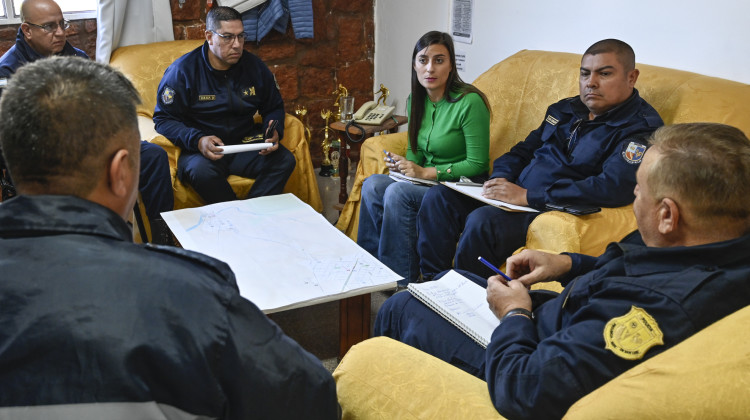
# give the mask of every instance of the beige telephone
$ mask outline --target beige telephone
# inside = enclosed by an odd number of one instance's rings
[[[355,122],[360,124],[373,125],[380,125],[395,112],[395,106],[379,105],[374,101],[368,101],[362,105],[358,111],[353,115]]]

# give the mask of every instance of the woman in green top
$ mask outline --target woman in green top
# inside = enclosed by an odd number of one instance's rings
[[[407,104],[409,144],[406,157],[387,152],[384,159],[390,172],[436,181],[456,181],[463,175],[479,182],[486,179],[489,166],[489,135],[490,107],[483,93],[473,86],[462,81],[457,72],[452,38],[446,33],[431,31],[422,36],[415,45],[412,60],[412,90]],[[402,285],[418,278],[419,268],[416,247],[416,217],[423,197],[429,187],[408,182],[397,182],[388,175],[378,174],[369,177],[363,182],[357,243],[405,279]]]

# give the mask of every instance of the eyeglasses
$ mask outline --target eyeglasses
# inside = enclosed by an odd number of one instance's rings
[[[213,30],[210,31],[217,35],[221,38],[221,42],[225,44],[233,44],[236,38],[240,44],[244,43],[247,36],[248,35],[244,33],[236,34],[221,34]]]
[[[57,22],[49,23],[42,25],[35,24],[30,22],[24,22],[32,26],[40,28],[48,33],[52,33],[56,32],[60,28],[66,30],[70,27],[70,23],[66,20],[61,20],[63,21]]]

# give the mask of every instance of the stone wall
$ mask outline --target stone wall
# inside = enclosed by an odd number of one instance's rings
[[[355,107],[373,98],[374,16],[373,0],[313,0],[314,18],[314,39],[295,39],[292,26],[290,21],[286,33],[282,34],[273,30],[259,42],[247,42],[244,48],[263,59],[275,75],[280,86],[287,112],[293,115],[297,106],[304,106],[308,109],[307,122],[312,132],[311,152],[315,166],[319,166],[322,156],[321,145],[324,123],[320,116],[321,109],[335,110],[333,106],[335,97],[333,93],[339,84],[343,84],[355,98]],[[204,39],[207,0],[186,0],[180,8],[179,0],[170,0],[172,10],[175,39]],[[95,53],[96,19],[73,21],[67,36],[72,45],[83,50],[94,59]],[[14,42],[18,25],[0,25],[0,53],[4,53]]]

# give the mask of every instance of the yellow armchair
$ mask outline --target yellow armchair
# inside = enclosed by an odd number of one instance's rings
[[[522,140],[540,124],[549,105],[563,98],[578,95],[578,69],[580,65],[580,54],[524,50],[500,62],[478,77],[474,84],[486,94],[491,105],[493,115],[490,128],[490,156],[492,160],[507,152],[514,144]],[[744,105],[750,103],[750,85],[657,66],[639,65],[641,73],[636,86],[641,94],[660,114],[666,124],[703,121],[718,122],[736,126],[750,136],[750,110]],[[554,252],[577,252],[595,256],[602,253],[607,243],[618,240],[637,228],[631,205],[613,209],[603,209],[601,213],[583,216],[575,216],[558,212],[548,212],[536,218],[529,228],[526,247],[536,249],[544,249]],[[405,152],[407,139],[405,132],[370,138],[363,143],[360,158],[351,192],[336,226],[356,241],[361,187],[365,177],[375,173],[385,173],[386,169],[382,157],[382,150],[387,149],[399,153]]]
[[[177,162],[181,149],[155,131],[152,118],[156,103],[158,85],[167,67],[176,59],[201,45],[203,40],[183,40],[162,42],[122,47],[114,51],[111,57],[110,64],[124,73],[133,83],[141,95],[142,103],[137,109],[139,126],[141,137],[164,148],[168,155],[175,201],[175,209],[197,207],[206,204],[192,187],[181,182],[176,176]],[[304,135],[304,125],[296,118],[286,113],[283,144],[295,155],[296,166],[283,191],[292,193],[318,211],[322,211],[322,202],[311,159],[309,145]],[[231,175],[228,180],[238,197],[246,197],[254,180]]]
[[[746,327],[750,322],[750,305],[711,325],[678,345],[628,370],[575,403],[565,415],[564,419],[663,419],[746,418],[750,410],[750,400],[746,398],[750,368],[750,333]],[[421,351],[385,337],[380,337],[367,340],[351,348],[333,374],[344,420],[368,419],[503,419],[494,408],[485,382]]]

